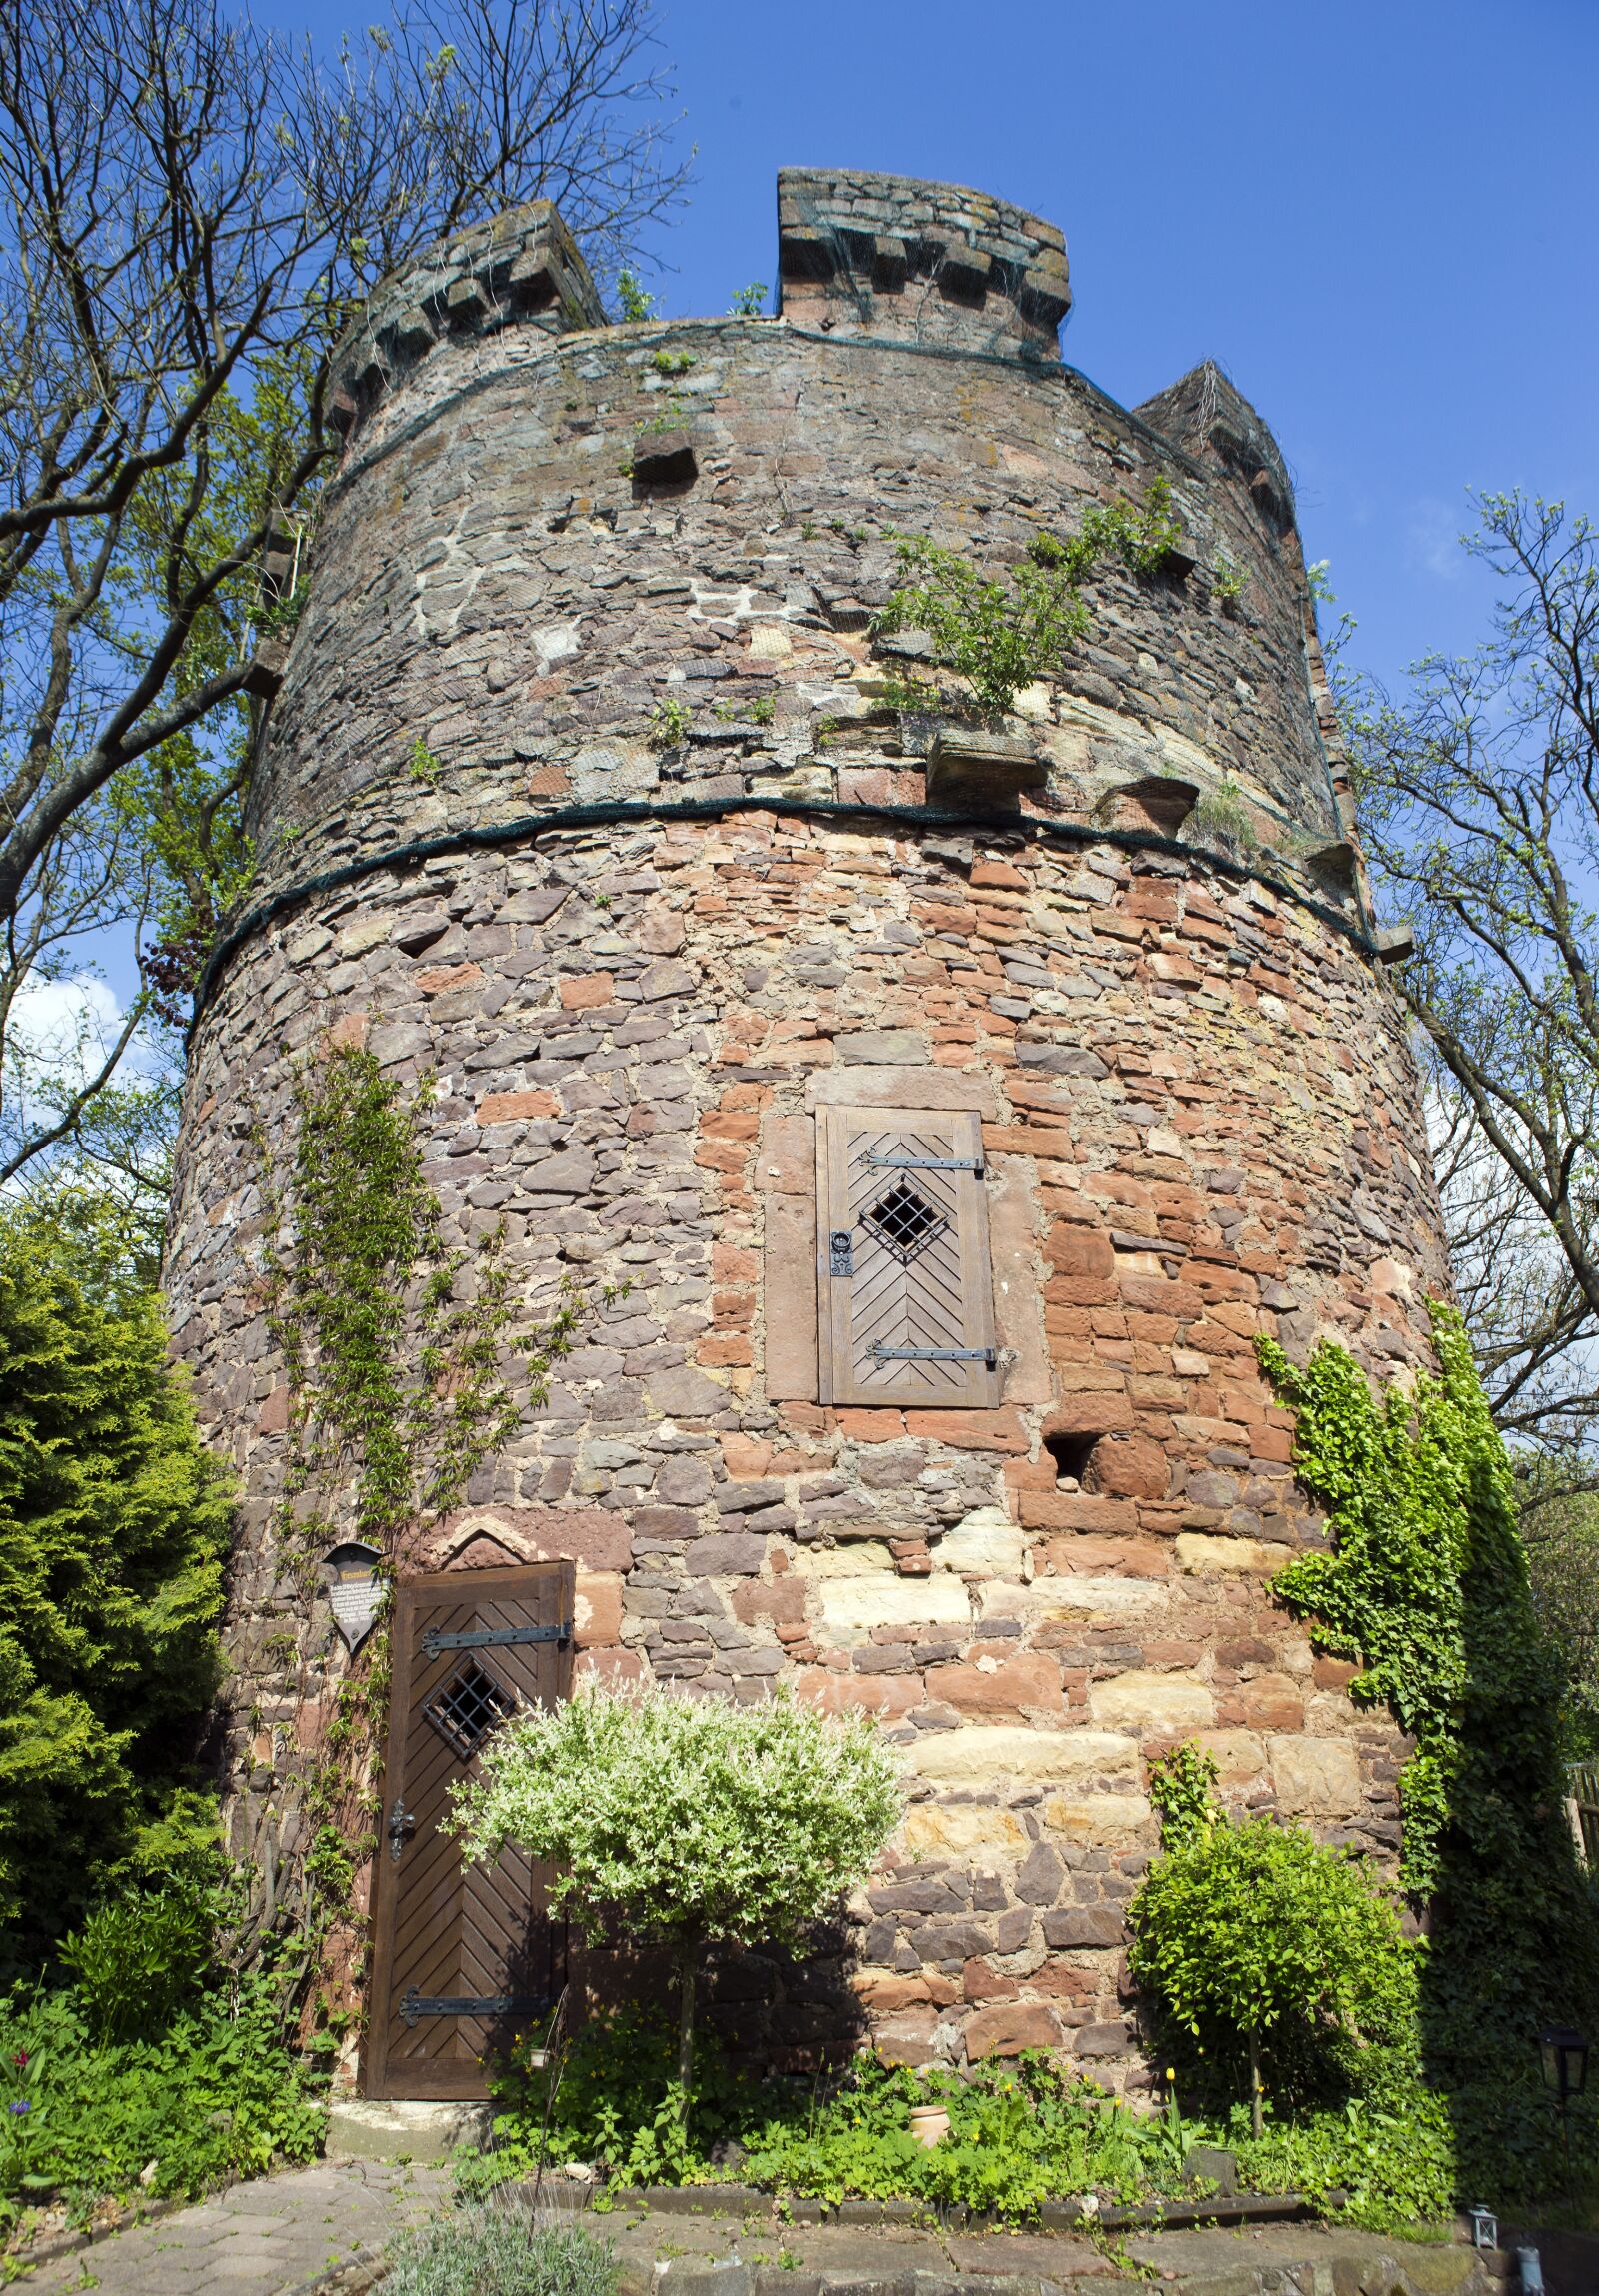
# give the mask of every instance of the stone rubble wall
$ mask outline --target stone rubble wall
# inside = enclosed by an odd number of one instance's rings
[[[232,1841],[259,1907],[292,1894],[308,1846],[303,1773],[346,1671],[323,1610],[307,1618],[288,1587],[273,1514],[288,1464],[289,1396],[262,1285],[267,1203],[257,1141],[282,1180],[293,1153],[295,1066],[348,1043],[436,1089],[425,1165],[457,1244],[505,1221],[514,1292],[531,1325],[575,1279],[588,1300],[576,1351],[450,1520],[417,1534],[403,1569],[560,1556],[578,1564],[581,1664],[605,1676],[680,1679],[747,1699],[779,1682],[882,1716],[914,1783],[901,1843],[851,1914],[804,1969],[725,1963],[716,1985],[742,2046],[792,2062],[863,2017],[881,2046],[912,2061],[1058,2045],[1126,2087],[1142,2080],[1122,1911],[1156,1845],[1146,1766],[1191,1735],[1217,1752],[1229,1801],[1306,1819],[1390,1862],[1404,1743],[1272,1599],[1277,1567],[1325,1531],[1297,1489],[1253,1339],[1273,1331],[1302,1355],[1323,1331],[1391,1373],[1427,1363],[1425,1296],[1448,1280],[1404,1021],[1370,953],[1368,910],[1341,761],[1329,755],[1312,621],[1285,470],[1255,413],[1212,367],[1130,415],[1043,355],[926,340],[936,301],[1007,327],[1025,219],[948,188],[807,175],[858,281],[897,236],[908,250],[867,337],[782,319],[674,322],[564,333],[453,289],[560,235],[547,217],[481,237],[400,278],[373,312],[381,375],[360,399],[253,790],[260,899],[281,904],[227,953],[195,1034],[167,1285],[207,1429],[246,1484],[226,1627]],[[832,1409],[816,1400],[815,1111],[823,1105],[964,1108],[980,1113],[988,1164],[1002,1404],[994,1410]],[[921,818],[936,714],[899,707],[889,682],[927,668],[912,639],[877,645],[870,631],[894,579],[894,532],[926,532],[988,566],[1015,561],[1039,528],[1070,532],[1087,507],[1169,481],[1183,548],[1159,576],[1105,564],[1089,592],[1092,619],[1059,681],[1019,697],[1019,727],[1048,768],[1010,821]],[[940,227],[985,235],[993,262],[953,282],[909,256]],[[401,367],[393,314],[472,307]],[[598,825],[581,810],[621,800],[632,816]]]
[[[298,1848],[292,1749],[305,1724],[281,1641],[306,1630],[280,1592],[269,1514],[283,1464],[288,1395],[252,1280],[264,1230],[260,1178],[236,1113],[243,1095],[285,1157],[293,1144],[290,1069],[327,1041],[364,1041],[394,1078],[438,1077],[426,1165],[457,1243],[506,1218],[517,1288],[535,1319],[573,1273],[597,1300],[551,1394],[413,1562],[574,1556],[584,1665],[610,1676],[646,1672],[750,1697],[787,1678],[831,1708],[878,1712],[904,1751],[917,1794],[903,1843],[858,1910],[859,1987],[881,2045],[913,2058],[1062,2042],[1110,2072],[1133,2069],[1120,1912],[1154,1846],[1146,1760],[1190,1734],[1216,1750],[1231,1801],[1309,1817],[1323,1836],[1393,1854],[1399,1736],[1342,1694],[1349,1669],[1319,1659],[1269,1595],[1271,1572],[1321,1531],[1291,1480],[1289,1424],[1256,1375],[1252,1335],[1274,1328],[1298,1351],[1326,1329],[1383,1369],[1427,1359],[1422,1291],[1445,1280],[1400,1017],[1365,959],[1290,904],[1165,860],[1143,866],[1106,847],[1061,857],[996,833],[945,850],[774,815],[610,835],[552,834],[506,861],[480,855],[381,876],[255,941],[235,965],[198,1044],[169,1277],[178,1351],[195,1366],[207,1427],[232,1450],[250,1494],[229,1615],[235,1715],[257,1709],[259,1736],[234,1731],[236,1847],[287,1866]],[[975,1086],[985,1106],[1007,1399],[999,1411],[831,1410],[768,1390],[795,1386],[792,1328],[772,1312],[813,1210],[813,1115],[819,1097],[938,1104]],[[826,2003],[742,2002],[741,2038],[800,2047]],[[1061,1488],[1045,1434],[1099,1434],[1085,1489]],[[322,1617],[311,1626],[330,1694],[342,1663]]]

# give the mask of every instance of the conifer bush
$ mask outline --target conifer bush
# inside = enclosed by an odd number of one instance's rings
[[[618,1929],[637,1943],[668,1946],[677,1961],[680,1984],[679,2109],[686,2125],[692,2091],[695,1978],[701,1953],[710,1943],[793,1945],[866,1875],[901,1818],[902,1796],[894,1759],[869,1717],[828,1718],[783,1689],[765,1704],[744,1705],[652,1684],[611,1689],[589,1682],[561,1706],[521,1714],[496,1733],[483,1754],[479,1777],[458,1788],[453,1826],[471,1857],[492,1857],[508,1843],[563,1869],[550,1894],[553,1911],[570,1910],[591,1940]]]
[[[31,1959],[107,1889],[158,1874],[207,1869],[217,1852],[216,1804],[190,1759],[219,1674],[218,1617],[232,1506],[230,1483],[201,1447],[187,1390],[168,1362],[160,1305],[111,1206],[89,1194],[62,1194],[0,1210],[0,1935],[14,1961]]]

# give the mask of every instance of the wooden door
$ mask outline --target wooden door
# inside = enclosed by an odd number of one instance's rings
[[[375,1895],[374,1958],[362,2086],[373,2097],[471,2100],[488,2095],[484,2058],[548,2013],[563,1980],[564,1932],[546,1913],[549,1871],[509,1848],[494,1863],[469,1863],[440,1826],[450,1811],[450,1787],[475,1771],[478,1752],[495,1726],[524,1705],[551,1705],[570,1691],[575,1570],[570,1562],[464,1571],[420,1577],[396,1590],[393,1624],[394,1661]]]
[[[912,1111],[824,1106],[817,1114],[819,1350],[820,1398],[823,1403],[987,1407],[1000,1401],[980,1118],[968,1111]]]

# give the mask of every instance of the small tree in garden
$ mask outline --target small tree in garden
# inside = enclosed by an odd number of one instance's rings
[[[1153,1867],[1128,1912],[1135,1937],[1129,1958],[1134,1976],[1203,2047],[1240,2049],[1248,2058],[1252,2123],[1257,2136],[1262,2128],[1261,2046],[1267,2037],[1345,2056],[1373,2045],[1390,2050],[1414,2035],[1417,2006],[1416,1950],[1405,1938],[1394,1906],[1359,1859],[1316,1843],[1307,1830],[1262,1817],[1233,1823],[1208,1798],[1215,1768],[1191,1747],[1181,1747],[1156,1768],[1152,1789],[1169,1847]]]
[[[552,1909],[570,1911],[591,1941],[617,1928],[638,1942],[670,1947],[680,1976],[679,2086],[685,2126],[692,2092],[696,1976],[703,1949],[713,1942],[790,1945],[866,1875],[902,1816],[902,1795],[894,1760],[869,1717],[827,1718],[782,1688],[768,1704],[742,1705],[650,1684],[612,1690],[591,1682],[562,1706],[518,1715],[486,1747],[479,1777],[459,1788],[452,1825],[470,1857],[493,1857],[508,1843],[564,1869],[551,1894]]]

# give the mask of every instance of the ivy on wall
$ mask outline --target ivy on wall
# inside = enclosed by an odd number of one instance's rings
[[[527,1405],[544,1401],[549,1367],[569,1350],[580,1303],[564,1286],[552,1316],[520,1330],[501,1220],[469,1249],[447,1243],[442,1208],[423,1171],[422,1127],[433,1091],[425,1078],[408,1095],[364,1049],[337,1045],[294,1073],[295,1148],[287,1174],[280,1174],[263,1125],[254,1132],[272,1222],[265,1271],[269,1323],[287,1368],[290,1398],[286,1472],[275,1524],[280,1565],[306,1614],[319,1596],[319,1559],[332,1542],[358,1536],[381,1551],[387,1578],[400,1534],[448,1511],[507,1440]],[[316,1971],[334,1925],[349,1922],[355,1874],[376,1849],[377,1753],[388,1704],[391,1659],[383,1614],[340,1681],[318,1743],[302,1758],[309,1837],[300,1896],[284,1913],[299,1934],[295,1970],[306,1979]],[[300,1639],[298,1697],[309,1708],[326,1654]],[[325,1999],[321,2023],[336,2036],[342,2017]]]
[[[1357,1703],[1386,1706],[1415,1744],[1400,1780],[1405,1836],[1400,1879],[1428,1920],[1420,2015],[1427,2075],[1449,2097],[1462,2173],[1508,2198],[1535,2190],[1552,2133],[1538,2088],[1536,2036],[1548,2021],[1599,2022],[1599,1901],[1578,1859],[1564,1809],[1562,1679],[1536,1621],[1506,1454],[1488,1410],[1458,1311],[1429,1302],[1439,1372],[1377,1394],[1346,1350],[1324,1340],[1300,1369],[1269,1338],[1256,1340],[1260,1362],[1280,1399],[1297,1411],[1295,1469],[1302,1486],[1327,1507],[1333,1551],[1302,1555],[1276,1576],[1275,1591],[1310,1624],[1316,1646],[1360,1666],[1349,1688]]]

